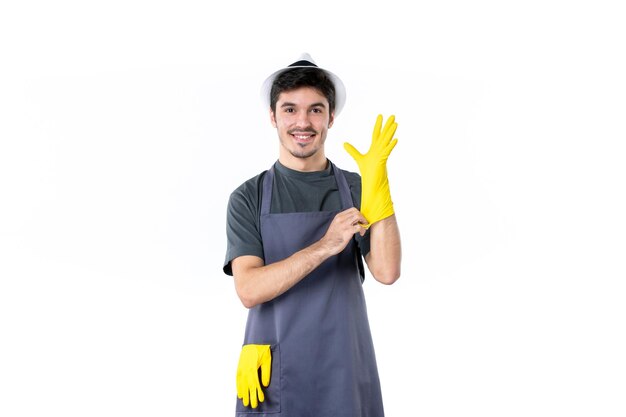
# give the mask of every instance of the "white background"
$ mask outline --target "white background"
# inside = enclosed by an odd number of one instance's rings
[[[365,289],[388,416],[626,416],[625,302],[626,208],[625,188],[626,16],[612,1],[345,2],[124,2],[2,2],[0,18],[0,416],[230,416],[235,410],[235,371],[247,313],[235,294],[232,279],[221,272],[225,249],[225,211],[229,193],[243,181],[268,168],[278,155],[277,137],[259,100],[259,86],[267,75],[309,51],[318,64],[338,74],[347,86],[348,104],[329,134],[327,156],[344,169],[358,170],[341,145],[345,140],[365,149],[377,113],[397,115],[399,143],[389,160],[390,181],[403,241],[403,275],[396,285],[385,287],[366,277]]]

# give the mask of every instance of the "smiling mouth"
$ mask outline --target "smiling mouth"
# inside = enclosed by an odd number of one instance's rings
[[[315,134],[313,133],[308,132],[305,132],[301,133],[291,133],[291,135],[298,143],[305,144],[311,142],[315,136]]]

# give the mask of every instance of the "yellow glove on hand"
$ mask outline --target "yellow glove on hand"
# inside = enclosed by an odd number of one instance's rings
[[[244,407],[250,404],[252,408],[256,408],[259,402],[263,402],[265,398],[259,382],[258,373],[258,369],[261,368],[261,377],[263,386],[267,387],[270,381],[271,365],[271,356],[270,345],[258,345],[251,344],[242,346],[237,372],[237,394],[239,399],[242,399]]]
[[[379,114],[373,131],[371,147],[366,154],[362,154],[349,143],[344,143],[344,148],[356,161],[360,171],[362,184],[361,203],[361,212],[371,225],[394,214],[393,204],[391,199],[387,173],[386,162],[398,139],[392,139],[398,124],[394,122],[395,116],[390,116],[381,132],[383,116]]]

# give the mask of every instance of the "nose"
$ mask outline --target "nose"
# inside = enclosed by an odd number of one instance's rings
[[[298,127],[302,127],[302,128],[310,126],[309,113],[308,111],[300,111],[297,113],[296,122]]]

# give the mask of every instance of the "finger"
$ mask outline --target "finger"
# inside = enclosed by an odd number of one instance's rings
[[[352,214],[349,221],[350,221],[350,225],[355,226],[353,225],[360,224],[367,224],[368,222],[366,218],[359,212],[357,211],[356,213]]]
[[[250,404],[252,408],[256,408],[258,404],[257,397],[257,391],[260,390],[260,386],[258,376],[258,370],[254,369],[248,376],[247,383],[248,384],[250,399]]]
[[[369,223],[367,219],[365,217],[361,212],[357,210],[356,214],[357,222],[361,224],[367,224]]]
[[[389,155],[396,145],[398,141],[398,139],[396,138],[394,139],[393,139],[385,149],[384,153],[387,155]]]
[[[238,398],[243,399],[245,395],[246,391],[243,381],[238,381],[237,384],[237,394]]]
[[[382,136],[384,137],[389,133],[390,129],[394,129],[394,132],[396,126],[398,125],[393,122],[395,122],[395,116],[393,115],[391,115],[387,120],[385,124],[382,132]],[[394,127],[394,123],[395,125],[395,127]]]
[[[344,146],[344,148],[357,162],[361,159],[363,155],[353,146],[345,141]]]
[[[351,208],[337,214],[335,217],[337,224],[345,226],[351,226],[361,221],[361,215],[359,211],[354,207]]]
[[[387,127],[380,140],[381,146],[383,147],[389,144],[389,142],[393,137],[397,129],[398,125],[397,123],[394,123]]]
[[[258,402],[264,402],[265,399],[264,394],[261,387],[259,386],[257,389]]]
[[[268,386],[270,382],[271,366],[271,355],[268,350],[266,357],[263,361],[261,365],[261,377],[263,386],[267,387]]]
[[[243,372],[239,371],[238,370],[237,381],[237,394],[240,399],[247,401],[248,393],[249,393],[247,381],[247,377]]]
[[[247,389],[245,393],[241,398],[243,403],[243,405],[247,407],[249,404],[249,392]]]
[[[257,390],[261,388],[259,387],[258,386],[258,381],[256,385],[252,385],[250,391],[250,406],[253,408],[257,408],[258,404],[257,395]]]
[[[353,226],[354,228],[354,232],[355,234],[358,233],[362,236],[364,235],[365,231],[366,230],[362,224],[358,223]]]
[[[368,221],[360,211],[356,210],[352,218],[352,225],[359,224],[365,224],[369,223]]]
[[[372,143],[376,142],[380,134],[381,130],[382,123],[383,117],[380,113],[377,117],[373,131],[372,136]]]

